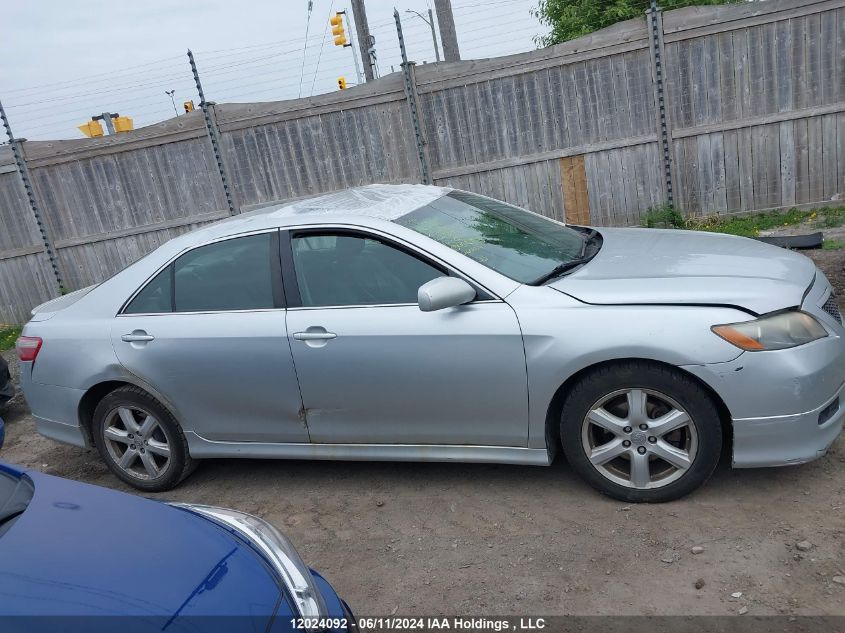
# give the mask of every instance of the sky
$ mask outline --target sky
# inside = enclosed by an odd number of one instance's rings
[[[205,0],[201,2],[150,0],[0,0],[0,97],[16,136],[36,140],[83,138],[76,126],[105,111],[133,117],[136,128],[176,116],[187,99],[199,103],[186,55],[188,47],[194,52],[207,99],[218,103],[281,100],[336,90],[337,77],[344,76],[349,86],[357,82],[352,49],[333,46],[327,24],[332,12],[350,8],[348,0],[314,0],[309,24],[307,0]],[[475,59],[503,55],[535,49],[534,37],[548,31],[529,11],[539,0],[452,0],[462,59]],[[394,6],[400,11],[409,59],[419,63],[436,61],[429,26],[408,9],[426,15],[432,0],[366,0],[370,32],[375,36],[379,68],[383,75],[399,68],[400,56],[393,15]],[[174,89],[175,108],[166,92]]]

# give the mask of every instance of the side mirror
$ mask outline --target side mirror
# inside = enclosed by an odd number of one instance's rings
[[[476,291],[464,280],[453,277],[444,276],[433,279],[420,287],[418,293],[418,301],[420,310],[425,312],[434,311],[467,303],[476,298]]]

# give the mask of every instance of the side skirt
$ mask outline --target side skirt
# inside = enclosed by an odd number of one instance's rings
[[[373,461],[442,462],[493,463],[548,466],[551,462],[552,456],[547,449],[536,449],[516,447],[451,445],[392,445],[370,444],[336,444],[229,442],[208,440],[192,432],[185,432],[191,456],[197,458],[242,458]]]

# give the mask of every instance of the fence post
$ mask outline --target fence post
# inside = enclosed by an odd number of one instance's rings
[[[200,100],[200,106],[203,113],[207,130],[211,143],[214,156],[230,215],[235,215],[240,212],[235,204],[233,195],[229,185],[229,180],[220,145],[219,134],[214,107],[214,102],[207,102],[204,93],[198,71],[192,51],[188,50],[187,54]]]
[[[394,14],[401,53],[405,95],[408,102],[420,167],[421,180],[423,184],[430,185],[432,181],[426,148],[426,144],[421,124],[415,75],[415,63],[408,61],[404,42],[400,16],[395,8]]]
[[[654,98],[656,107],[656,118],[663,176],[663,186],[664,198],[667,205],[674,206],[673,167],[672,154],[672,142],[670,118],[666,109],[664,76],[665,52],[663,34],[662,9],[657,6],[656,0],[651,0],[650,8],[646,11],[653,79]]]
[[[9,144],[12,150],[18,173],[21,179],[29,206],[40,234],[42,242],[49,259],[52,268],[55,285],[51,284],[55,295],[61,294],[65,289],[56,254],[52,241],[43,220],[39,205],[35,196],[34,191],[23,151],[23,143],[26,139],[15,139],[1,101],[0,104],[0,117],[9,140]]]

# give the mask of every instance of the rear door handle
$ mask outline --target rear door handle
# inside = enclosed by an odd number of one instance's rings
[[[297,332],[293,334],[294,339],[302,341],[323,340],[329,340],[337,337],[336,333],[324,332],[311,332],[307,331],[305,332]]]
[[[152,341],[156,338],[154,336],[150,335],[143,331],[138,331],[136,330],[131,333],[122,335],[121,340],[125,342],[147,342]]]

